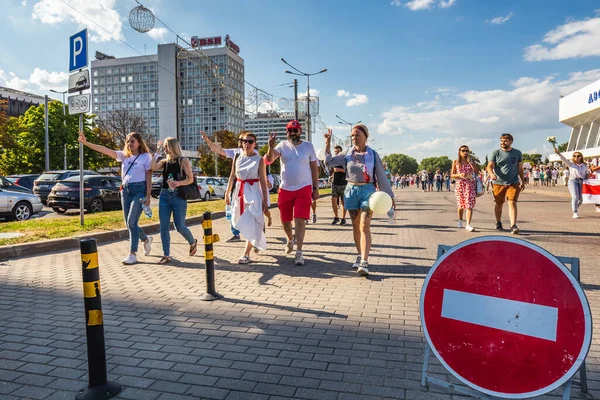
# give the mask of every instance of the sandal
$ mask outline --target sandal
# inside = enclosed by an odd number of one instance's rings
[[[171,262],[172,258],[169,256],[163,256],[158,263],[161,264],[166,264]]]
[[[190,245],[189,255],[190,257],[195,255],[197,251],[197,239],[195,239],[194,242],[194,244]]]

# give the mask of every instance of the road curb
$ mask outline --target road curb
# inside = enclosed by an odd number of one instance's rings
[[[8,245],[0,246],[0,261],[5,261],[25,256],[33,256],[53,252],[71,250],[79,248],[79,240],[89,238],[95,238],[99,244],[103,244],[114,241],[128,239],[128,230],[126,228],[107,232],[97,232],[73,237],[56,239],[13,245]],[[144,231],[148,234],[155,234],[160,232],[160,223],[156,223],[143,226]],[[195,216],[186,219],[186,226],[191,226],[203,223],[203,216]],[[212,219],[214,220],[225,217],[225,211],[212,212]],[[277,208],[277,202],[271,204],[270,208]],[[327,193],[320,196],[320,198],[331,196]],[[170,223],[170,230],[174,229],[173,222]]]

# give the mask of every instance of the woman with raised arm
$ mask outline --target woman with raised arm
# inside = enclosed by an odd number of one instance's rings
[[[185,224],[185,220],[187,211],[187,201],[179,197],[177,189],[180,186],[184,186],[192,183],[196,184],[189,159],[183,157],[181,147],[177,139],[173,137],[167,137],[164,142],[164,151],[167,157],[159,160],[160,154],[159,150],[163,147],[163,141],[157,141],[157,152],[152,160],[151,169],[154,170],[162,169],[163,182],[159,198],[159,210],[160,230],[163,252],[163,256],[159,262],[161,264],[168,264],[172,259],[170,252],[170,224],[171,214],[173,214],[173,221],[176,229],[190,245],[189,252],[189,256],[195,255],[197,250],[197,241]]]
[[[478,172],[478,168],[476,164],[469,154],[469,150],[468,146],[464,145],[459,147],[458,155],[458,159],[453,161],[451,173],[451,178],[455,179],[455,192],[457,201],[458,217],[458,228],[463,228],[463,215],[466,209],[466,224],[465,229],[469,232],[476,231],[471,224],[473,209],[476,202],[476,177]]]
[[[138,241],[142,241],[144,245],[144,256],[150,255],[151,249],[152,237],[148,237],[138,224],[142,211],[142,201],[146,206],[150,206],[151,192],[151,179],[152,175],[151,164],[152,158],[148,148],[140,134],[133,132],[127,135],[123,151],[113,150],[106,147],[88,142],[83,132],[80,131],[78,141],[87,147],[114,158],[122,164],[121,171],[122,182],[121,195],[122,206],[125,220],[129,232],[130,244],[130,253],[122,262],[129,265],[137,262]]]
[[[583,200],[582,198],[583,180],[589,178],[588,167],[586,163],[584,162],[582,153],[578,151],[573,152],[572,160],[569,160],[560,153],[556,147],[554,151],[569,168],[570,174],[569,172],[568,188],[572,198],[572,204],[573,218],[576,219],[580,218],[578,214],[578,209]]]
[[[394,194],[386,176],[386,172],[380,157],[377,152],[367,145],[369,134],[368,128],[361,123],[353,127],[351,135],[353,146],[339,153],[335,156],[331,155],[330,148],[332,131],[330,128],[325,136],[326,166],[331,167],[341,165],[345,168],[347,184],[344,194],[344,204],[350,215],[352,223],[354,240],[358,253],[352,268],[356,268],[359,275],[367,276],[369,272],[369,266],[368,259],[372,243],[370,227],[373,212],[369,207],[369,198],[375,192],[376,187],[390,195],[393,204],[392,208],[395,209]]]
[[[232,205],[232,225],[246,238],[246,244],[243,255],[238,260],[238,264],[248,264],[250,260],[250,253],[253,247],[259,251],[266,250],[266,238],[264,230],[264,215],[268,212],[267,201],[267,187],[266,168],[264,160],[255,150],[257,139],[253,133],[245,132],[241,138],[242,150],[239,154],[235,155],[225,196],[226,205]],[[232,190],[234,179],[236,180],[235,190]]]

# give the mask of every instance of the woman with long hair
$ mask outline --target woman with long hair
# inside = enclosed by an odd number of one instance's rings
[[[253,247],[259,251],[266,250],[266,238],[264,230],[264,215],[268,213],[267,185],[266,168],[264,160],[255,150],[258,138],[253,133],[245,132],[240,140],[242,145],[242,151],[235,156],[225,197],[226,205],[232,205],[232,225],[246,238],[246,244],[243,255],[238,260],[238,264],[248,264],[250,260],[250,253]],[[233,181],[237,181],[233,190]]]
[[[83,132],[79,132],[78,141],[87,147],[114,158],[122,164],[121,171],[122,183],[121,200],[125,221],[129,232],[130,244],[130,253],[122,262],[128,265],[136,263],[137,259],[138,242],[141,240],[144,244],[144,256],[150,255],[151,249],[152,237],[148,237],[138,224],[142,211],[142,200],[146,206],[150,206],[151,192],[151,179],[152,173],[151,166],[152,158],[147,145],[140,134],[133,132],[127,135],[123,151],[112,150],[106,147],[88,142]]]
[[[459,147],[458,155],[458,159],[454,160],[452,165],[451,176],[455,181],[455,192],[457,200],[458,214],[458,228],[463,228],[463,216],[466,209],[466,224],[465,229],[469,232],[476,231],[471,224],[472,214],[476,201],[476,177],[478,173],[478,168],[475,162],[470,156],[468,146],[464,145]]]
[[[580,218],[578,214],[578,209],[583,200],[582,198],[583,180],[589,178],[588,167],[584,161],[582,153],[578,151],[573,152],[572,161],[565,158],[558,150],[556,147],[554,151],[569,168],[569,173],[568,188],[572,198],[572,203],[573,218],[576,219]]]
[[[173,216],[173,221],[176,229],[190,245],[189,252],[189,256],[195,255],[197,250],[197,241],[185,224],[185,220],[187,211],[187,201],[179,197],[177,189],[180,186],[184,186],[192,183],[196,184],[189,159],[183,157],[180,144],[176,138],[172,137],[167,137],[164,141],[157,141],[157,151],[152,161],[151,169],[154,170],[162,169],[162,174],[163,182],[159,197],[159,209],[160,231],[163,252],[163,256],[159,262],[161,264],[169,263],[172,259],[170,252],[170,225],[171,213]],[[166,157],[159,160],[161,148],[164,148]],[[184,180],[181,176],[185,176]]]
[[[386,171],[380,157],[377,152],[367,145],[369,134],[368,128],[362,124],[353,126],[351,136],[353,146],[332,157],[330,150],[331,138],[332,133],[331,128],[325,136],[326,163],[329,168],[340,164],[345,167],[347,184],[344,194],[344,204],[350,215],[352,223],[354,240],[358,253],[356,260],[353,266],[359,275],[365,276],[369,275],[369,268],[368,259],[372,243],[370,227],[373,212],[369,207],[369,198],[376,191],[376,187],[390,195],[392,199],[393,209],[395,209],[394,194],[386,175]]]

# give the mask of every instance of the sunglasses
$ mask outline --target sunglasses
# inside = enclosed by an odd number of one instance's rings
[[[291,128],[286,130],[288,131],[286,132],[291,133],[298,133],[299,130],[294,128]]]
[[[469,152],[469,150],[467,149],[461,149],[460,152]]]
[[[252,139],[241,139],[239,140],[243,143],[252,144],[254,143],[254,140]]]
[[[575,155],[572,157],[577,158],[581,158],[584,156],[580,155]]]

